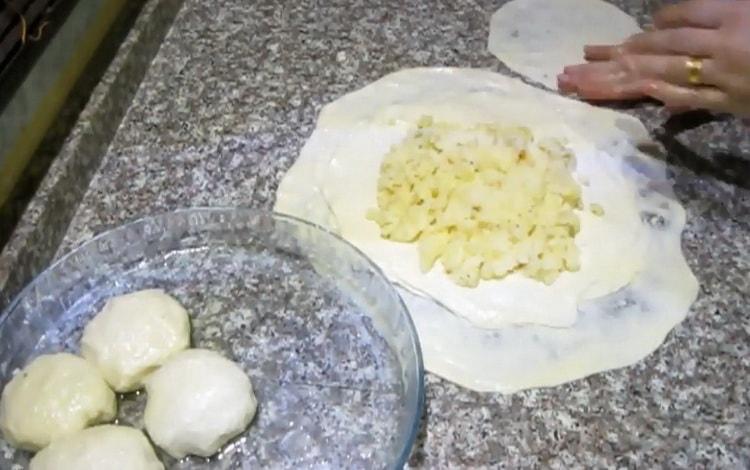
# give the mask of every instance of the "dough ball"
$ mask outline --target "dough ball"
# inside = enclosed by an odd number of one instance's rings
[[[36,455],[30,463],[30,470],[101,470],[106,469],[129,470],[163,470],[164,466],[158,459],[150,443],[141,431],[130,427],[110,425],[103,425],[84,430],[56,441]]]
[[[46,446],[54,439],[75,433],[90,425],[109,421],[115,418],[117,404],[115,396],[95,367],[80,357],[67,353],[40,356],[13,377],[4,389],[0,403],[0,427],[5,438],[14,446],[30,450],[37,450]]]
[[[144,419],[146,429],[154,442],[172,456],[178,459],[190,454],[206,457],[215,453],[232,438],[240,433],[248,426],[255,414],[257,403],[250,380],[238,365],[213,351],[197,349],[190,349],[177,354],[145,380],[148,398]]]
[[[188,347],[190,339],[190,324],[187,312],[176,300],[159,289],[149,289],[114,297],[107,302],[103,309],[86,325],[81,342],[81,351],[83,356],[97,366],[109,384],[118,392],[128,392],[142,387],[144,377],[161,365],[173,354]]]

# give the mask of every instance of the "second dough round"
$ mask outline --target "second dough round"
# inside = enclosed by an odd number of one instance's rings
[[[171,355],[188,347],[190,340],[190,324],[187,312],[176,300],[159,289],[148,289],[114,297],[107,302],[102,311],[95,316],[86,326],[81,341],[81,351],[83,356],[97,366],[111,387],[119,392],[128,392],[140,388],[144,377],[166,361]]]
[[[232,438],[243,431],[249,424],[254,416],[257,405],[250,380],[238,365],[213,351],[198,349],[190,349],[177,354],[146,380],[148,399],[144,417],[145,427],[154,442],[173,457],[182,458],[189,454],[207,457],[215,453]]]

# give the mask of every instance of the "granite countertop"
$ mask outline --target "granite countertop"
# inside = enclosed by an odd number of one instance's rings
[[[464,66],[506,71],[485,49],[489,16],[503,2],[487,0],[387,0],[375,2],[331,0],[202,1],[185,0],[126,112],[67,229],[57,256],[103,230],[141,216],[188,206],[230,205],[271,208],[276,186],[309,135],[322,105],[390,72],[410,66]],[[508,395],[473,393],[428,374],[424,422],[409,464],[417,468],[500,466],[511,467],[745,467],[750,465],[750,215],[750,131],[730,118],[701,121],[701,116],[666,122],[666,116],[656,105],[648,104],[626,109],[640,117],[665,146],[677,195],[689,213],[683,243],[686,256],[702,287],[689,316],[654,354],[634,366],[601,374],[563,386]],[[0,261],[6,270],[31,229],[31,219],[24,221]],[[620,0],[621,7],[646,23],[645,13],[658,6],[658,1]],[[50,203],[42,192],[30,209],[32,215]]]

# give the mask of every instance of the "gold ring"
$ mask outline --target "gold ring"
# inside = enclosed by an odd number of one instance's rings
[[[702,73],[703,63],[702,59],[698,58],[691,57],[685,61],[685,65],[687,70],[688,78],[688,82],[692,85],[702,85]]]

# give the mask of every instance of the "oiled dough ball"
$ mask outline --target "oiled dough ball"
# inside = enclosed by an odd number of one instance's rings
[[[103,470],[107,469],[118,470],[163,470],[164,466],[158,459],[150,443],[141,431],[130,427],[110,425],[101,425],[84,430],[56,441],[36,455],[30,463],[29,470]]]
[[[238,365],[213,351],[198,349],[190,349],[177,354],[146,380],[148,398],[144,419],[146,429],[154,443],[177,459],[190,454],[206,457],[215,453],[232,438],[243,431],[249,424],[254,416],[257,405],[250,380]]]
[[[100,312],[86,325],[81,342],[81,351],[83,356],[97,366],[109,384],[118,392],[127,392],[141,388],[144,377],[161,365],[173,354],[188,347],[190,339],[190,324],[187,312],[176,300],[159,289],[148,289],[111,298]]]
[[[66,353],[39,356],[21,371],[14,376],[4,389],[0,403],[0,427],[5,438],[14,446],[30,450],[37,450],[46,446],[53,440],[79,431],[90,425],[110,421],[116,416],[116,397],[95,367],[80,357]]]

